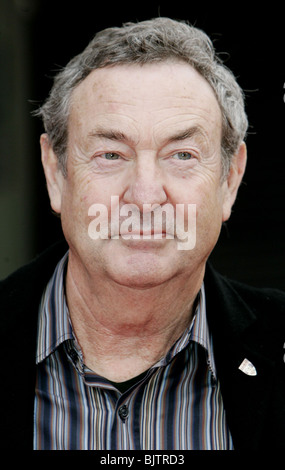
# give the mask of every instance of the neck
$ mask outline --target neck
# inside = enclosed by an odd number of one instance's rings
[[[160,285],[143,289],[138,289],[120,285],[109,279],[104,279],[102,275],[98,276],[94,280],[83,276],[73,264],[69,262],[67,271],[66,286],[67,301],[74,331],[83,353],[85,364],[95,372],[111,380],[120,382],[131,378],[145,371],[165,355],[169,349],[181,335],[190,323],[193,315],[193,306],[202,282],[204,272],[189,279],[184,276],[178,276]]]

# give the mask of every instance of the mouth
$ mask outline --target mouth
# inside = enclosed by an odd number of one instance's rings
[[[152,230],[148,232],[144,231],[130,232],[123,232],[117,237],[118,241],[122,243],[122,245],[128,249],[136,251],[141,252],[147,253],[159,250],[167,246],[170,241],[169,238],[175,238],[168,236],[166,232],[160,232]]]
[[[158,240],[166,238],[173,238],[173,236],[171,236],[165,232],[158,231],[152,230],[139,230],[141,231],[121,232],[120,233],[120,237],[127,240],[133,239],[136,240]]]

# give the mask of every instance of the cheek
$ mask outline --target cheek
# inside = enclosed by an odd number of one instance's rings
[[[89,207],[94,202],[94,198],[95,186],[92,182],[91,176],[78,171],[68,173],[68,177],[67,182],[65,196],[66,206],[76,215],[77,212],[82,213],[82,211]]]
[[[206,246],[209,252],[213,249],[219,237],[221,229],[222,223],[222,203],[219,191],[217,192],[205,194],[197,210],[197,242],[204,246]]]
[[[197,242],[209,243],[212,244],[217,238],[220,232],[222,223],[223,213],[223,201],[222,192],[220,184],[212,184],[208,181],[200,184],[192,188],[192,191],[189,191],[187,196],[189,203],[196,204],[196,218],[197,238]]]
[[[86,180],[81,180],[73,178],[71,174],[69,173],[64,193],[63,193],[61,213],[62,229],[67,239],[71,234],[76,232],[82,236],[88,223],[88,207],[92,204],[92,200],[90,197],[90,181]]]
[[[222,207],[223,199],[222,194],[223,196],[222,188],[218,180],[213,178],[208,178],[204,175],[198,175],[198,176],[179,184],[179,186],[171,193],[174,195],[173,199],[176,203],[187,204],[196,204],[198,213],[202,215],[205,213],[209,213],[209,215],[219,212]]]
[[[88,176],[79,178],[77,173],[77,178],[70,178],[63,198],[61,218],[63,231],[67,239],[80,239],[82,242],[86,237],[89,239],[88,233],[90,222],[101,214],[105,214],[105,208],[110,215],[111,207],[111,195],[109,192],[110,185],[102,184],[89,175]],[[100,212],[94,211],[94,206],[95,204]],[[104,213],[100,206],[104,206]]]

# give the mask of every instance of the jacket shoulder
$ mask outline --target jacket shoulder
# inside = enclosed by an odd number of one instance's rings
[[[219,291],[222,296],[225,300],[229,299],[238,298],[249,306],[254,312],[266,310],[269,308],[274,308],[285,315],[285,291],[275,288],[257,287],[238,281],[220,273],[214,269],[212,265],[208,264],[205,278],[210,289],[215,290],[215,292]]]
[[[213,331],[231,331],[236,335],[250,327],[249,331],[261,341],[272,345],[272,352],[274,348],[274,343],[278,342],[279,347],[284,344],[285,339],[284,335],[285,325],[285,292],[279,289],[254,287],[249,285],[229,278],[217,272],[212,266],[208,265],[206,271],[205,278],[207,313],[208,320]]]
[[[285,291],[278,289],[274,288],[270,288],[254,287],[238,281],[230,279],[224,277],[225,280],[240,296],[251,308],[253,312],[257,314],[264,311],[272,313],[273,315],[279,313],[285,318]]]
[[[29,263],[11,274],[0,282],[0,307],[3,314],[0,321],[1,327],[8,327],[10,323],[14,324],[14,316],[33,310],[37,310],[42,293],[54,270],[57,263],[67,250],[68,248],[66,244],[61,242],[54,245],[46,250]]]

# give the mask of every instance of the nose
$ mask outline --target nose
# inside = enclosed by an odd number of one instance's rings
[[[143,204],[165,204],[168,198],[166,190],[164,186],[164,180],[162,171],[159,167],[159,164],[156,160],[153,155],[147,154],[142,154],[137,157],[135,165],[132,169],[132,173],[128,175],[129,177],[127,188],[124,193],[122,199],[125,204],[134,204],[138,206],[141,212],[143,209]]]

